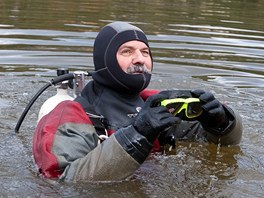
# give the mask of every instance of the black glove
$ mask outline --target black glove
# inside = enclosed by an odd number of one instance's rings
[[[192,97],[191,90],[163,90],[165,91],[161,91],[160,94],[166,95],[166,97],[170,99],[177,98],[188,98]]]
[[[212,128],[217,129],[219,128],[224,129],[228,124],[228,117],[227,117],[224,109],[222,104],[216,99],[212,93],[203,91],[204,90],[195,90],[191,92],[194,98],[195,97],[199,98],[202,103],[202,107],[204,111],[203,111],[202,115],[198,117],[198,119],[204,128]]]
[[[134,128],[141,134],[146,137],[149,142],[153,143],[160,133],[164,131],[170,127],[175,123],[178,122],[179,118],[175,117],[170,113],[168,111],[166,107],[162,106],[159,105],[160,101],[161,101],[168,98],[164,95],[160,94],[156,94],[156,95],[151,96],[146,100],[145,104],[137,116],[134,123],[133,124]]]
[[[176,140],[175,133],[177,133],[177,126],[175,125],[171,127],[171,128],[164,132],[160,134],[160,136],[158,138],[160,145],[160,146],[164,146],[167,145],[171,146],[172,149],[174,149],[176,145]]]

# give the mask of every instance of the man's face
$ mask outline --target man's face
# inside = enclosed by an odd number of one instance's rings
[[[152,69],[152,60],[150,55],[150,51],[147,45],[141,41],[133,40],[134,41],[129,41],[121,45],[118,50],[116,56],[119,65],[123,71],[129,74],[137,74],[145,72],[151,73]]]

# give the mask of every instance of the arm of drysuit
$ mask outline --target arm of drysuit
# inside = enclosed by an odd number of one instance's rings
[[[151,148],[151,144],[146,140],[146,138],[139,134],[132,126],[118,130],[114,135],[113,135],[106,139],[103,143],[98,145],[87,153],[84,157],[77,159],[69,164],[66,168],[61,178],[66,181],[78,181],[82,180],[89,181],[113,181],[120,180],[124,179],[134,173],[134,172],[139,166],[145,160],[149,153]],[[125,142],[121,142],[125,140]]]
[[[221,103],[216,99],[212,93],[201,90],[192,90],[192,95],[199,98],[202,104],[201,108],[202,107],[204,111],[202,115],[198,119],[203,127],[208,133],[208,139],[213,142],[218,144],[219,143],[222,145],[233,145],[237,144],[241,141],[242,131],[242,125],[241,118],[238,113],[233,110],[228,106]]]
[[[61,162],[67,164],[63,173],[60,178],[61,180],[68,181],[112,181],[121,180],[127,177],[133,173],[147,157],[152,147],[145,137],[137,132],[134,127],[130,126],[117,131],[112,135],[100,144],[98,144],[98,137],[93,125],[91,123],[87,117],[88,122],[80,123],[73,125],[72,123],[61,126],[58,130],[57,134],[63,134],[65,141],[61,140],[59,144],[63,145],[66,141],[67,138],[69,142],[67,147],[63,146],[59,147],[64,150],[56,154],[58,156],[63,156]],[[71,160],[68,157],[75,154],[79,155],[79,157]],[[83,110],[80,108],[77,110],[83,112],[79,117],[87,116]],[[69,147],[74,147],[68,151]],[[69,156],[65,157],[66,153]],[[73,146],[74,142],[76,146]]]
[[[235,111],[229,107],[225,106],[225,110],[228,115],[229,124],[224,128],[204,127],[202,126],[201,122],[197,121],[187,121],[181,120],[180,124],[176,125],[166,132],[159,136],[159,141],[161,145],[169,144],[174,147],[176,139],[182,141],[194,141],[211,142],[216,144],[227,145],[236,145],[240,143],[242,134],[242,124],[240,115]]]
[[[101,144],[98,145],[98,136],[92,123],[79,103],[72,101],[64,101],[58,105],[55,109],[41,119],[36,129],[33,140],[33,148],[34,158],[39,168],[39,170],[45,178],[58,178],[65,181],[75,181],[84,180],[88,181],[99,180],[119,180],[124,178],[133,173],[144,159],[147,156],[150,145],[146,140],[146,138],[136,132],[132,127],[123,129],[117,132],[117,134],[110,137]],[[131,140],[130,150],[134,152],[130,155],[117,140],[117,136],[124,136]],[[139,143],[145,145],[144,147],[137,149],[138,147],[131,145]],[[138,155],[139,157],[134,157]]]
[[[221,142],[221,145],[234,145],[238,144],[241,140],[242,132],[242,123],[240,115],[234,110],[227,106],[220,103],[210,92],[206,92],[202,90],[196,90],[192,91],[186,90],[167,90],[160,93],[165,94],[170,98],[185,97],[195,97],[200,98],[204,112],[198,119],[198,121],[183,121],[177,126],[176,126],[159,137],[161,143],[171,142],[172,145],[175,139],[189,140],[197,140],[201,139],[212,142],[217,144]]]
[[[99,181],[106,180],[121,180],[131,175],[145,160],[151,151],[153,142],[156,139],[160,132],[169,127],[178,120],[168,112],[166,108],[161,106],[157,107],[154,104],[163,99],[161,95],[157,95],[148,99],[133,124],[125,128],[120,129],[102,143],[89,151],[87,153],[84,157],[77,159],[70,163],[66,168],[61,178],[62,179],[67,181],[90,180],[90,181],[95,180]],[[90,129],[90,136],[93,137],[96,131]]]
[[[242,126],[242,120],[239,114],[233,109],[225,105],[223,105],[228,121],[228,123],[226,127],[224,128],[204,127],[207,133],[208,140],[217,144],[219,143],[222,145],[236,145],[240,143],[242,136],[243,127]]]

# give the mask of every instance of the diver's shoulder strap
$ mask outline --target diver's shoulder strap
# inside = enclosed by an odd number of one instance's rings
[[[107,120],[102,115],[98,115],[95,110],[93,106],[84,98],[82,96],[78,96],[74,101],[78,102],[83,108],[86,113],[92,122],[98,135],[99,136],[103,135],[107,135],[106,128],[107,130]]]

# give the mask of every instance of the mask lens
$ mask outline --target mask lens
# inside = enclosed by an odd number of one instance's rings
[[[172,113],[174,115],[176,115],[181,108],[184,103],[182,102],[174,102],[176,103],[171,103],[165,106],[169,109],[170,113]]]
[[[203,109],[201,108],[201,104],[198,102],[193,102],[191,103],[188,104],[187,114],[188,112],[188,117],[197,117],[202,114]]]

